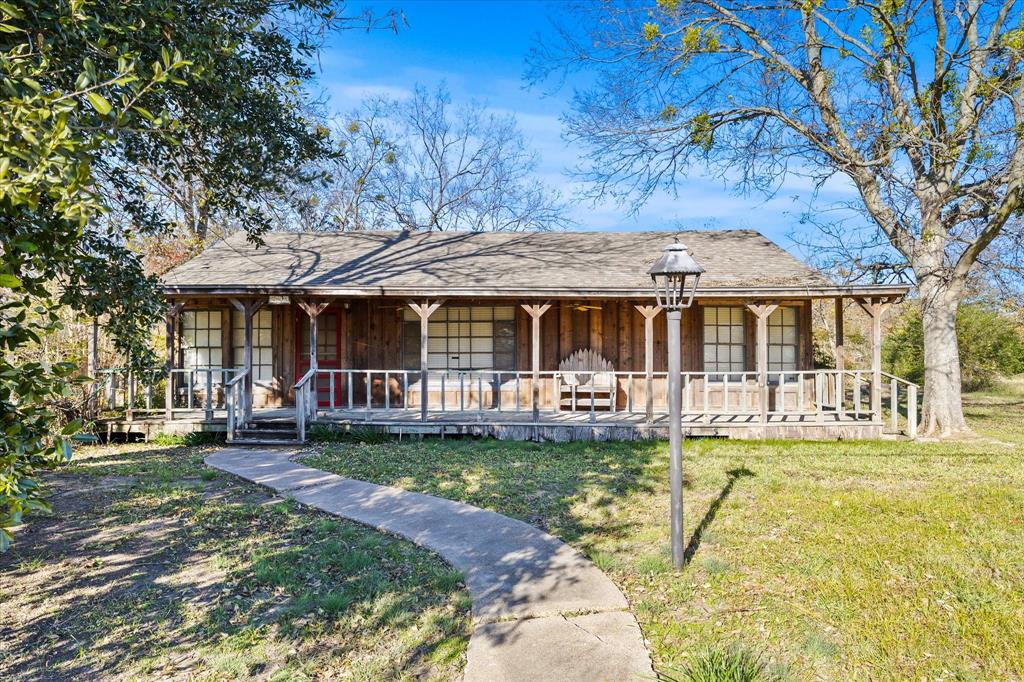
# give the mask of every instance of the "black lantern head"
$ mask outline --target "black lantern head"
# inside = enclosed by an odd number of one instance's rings
[[[670,311],[691,307],[700,276],[705,270],[694,259],[687,248],[682,244],[676,243],[666,246],[662,255],[649,271],[655,286],[655,291],[658,305]]]

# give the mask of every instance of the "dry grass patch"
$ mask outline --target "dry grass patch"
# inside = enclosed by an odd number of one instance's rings
[[[458,679],[463,665],[468,632],[469,599],[459,574],[430,553],[407,542],[270,497],[264,490],[203,467],[201,448],[132,446],[87,449],[75,457],[74,465],[54,477],[54,515],[37,518],[19,534],[13,550],[0,558],[0,656],[6,677],[23,680],[124,679]]]

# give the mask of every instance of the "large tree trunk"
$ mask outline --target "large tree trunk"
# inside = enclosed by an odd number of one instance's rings
[[[922,415],[922,432],[924,436],[941,437],[951,437],[971,433],[964,417],[961,394],[961,372],[956,331],[956,318],[963,287],[961,282],[947,282],[934,275],[927,275],[919,280],[922,308],[925,376],[924,381],[924,401]]]

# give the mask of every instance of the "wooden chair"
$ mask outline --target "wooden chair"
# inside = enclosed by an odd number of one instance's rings
[[[613,409],[616,400],[617,384],[612,363],[592,349],[587,348],[578,350],[567,357],[559,364],[559,409],[567,409],[572,411],[583,410],[588,411],[600,409],[609,411]]]

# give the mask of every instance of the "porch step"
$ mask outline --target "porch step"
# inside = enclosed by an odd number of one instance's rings
[[[246,427],[238,430],[239,435],[243,437],[256,438],[285,439],[293,439],[297,438],[297,432],[295,428],[281,428],[259,427]]]
[[[233,446],[237,445],[248,446],[291,446],[302,444],[296,439],[292,439],[288,440],[282,439],[252,438],[236,438],[229,443]]]
[[[238,429],[238,436],[232,441],[233,445],[271,446],[296,445],[300,444],[297,431],[293,424],[286,422],[253,422]]]

